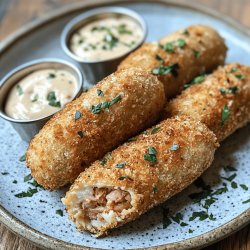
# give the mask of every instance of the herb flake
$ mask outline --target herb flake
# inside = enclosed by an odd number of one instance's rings
[[[156,156],[157,152],[155,148],[154,147],[150,147],[149,146],[148,151],[144,156],[144,160],[149,161],[149,162],[154,164],[157,163],[157,158]]]
[[[201,84],[205,79],[206,75],[204,74],[201,75],[196,77],[190,82],[184,85],[184,89],[186,89],[193,85],[197,84]]]
[[[74,116],[75,120],[77,120],[81,118],[82,117],[82,113],[80,111],[76,111]]]
[[[19,158],[19,161],[22,162],[26,161],[26,152],[24,155]]]
[[[173,76],[177,77],[178,73],[179,65],[177,64],[172,64],[168,66],[164,66],[162,65],[156,67],[151,70],[152,73],[156,75],[166,75],[171,73]]]
[[[37,94],[32,98],[31,102],[36,102],[38,99],[38,94]]]
[[[221,125],[224,125],[226,121],[227,121],[230,116],[230,111],[228,106],[226,105],[225,105],[222,110],[221,113]]]
[[[22,192],[14,195],[16,196],[14,197],[20,198],[31,197],[36,193],[38,192],[37,188],[29,188],[26,192]]]
[[[245,78],[246,77],[242,74],[238,74],[236,75],[235,76],[235,77],[241,80]]]
[[[16,86],[17,91],[19,96],[22,95],[24,94],[22,93],[24,93],[22,88],[18,83]]]
[[[102,90],[98,89],[97,90],[97,95],[100,96],[104,96],[104,94]]]
[[[127,179],[131,181],[133,180],[128,176],[121,176],[117,179],[122,180],[123,180]]]
[[[78,131],[77,133],[80,138],[83,138],[84,136],[84,135],[83,131]]]
[[[246,200],[241,203],[245,204],[250,203],[250,199]]]
[[[52,92],[49,92],[47,96],[48,104],[53,107],[56,107],[61,108],[61,104],[60,101],[57,101],[56,96],[54,91],[50,91]]]
[[[32,180],[33,176],[32,178],[31,174],[28,175],[24,177],[24,182],[28,182],[28,181]]]
[[[151,134],[154,134],[158,132],[160,128],[161,127],[155,127],[151,130]]]
[[[57,209],[59,210],[56,210],[56,214],[62,217],[63,217],[63,211],[61,209]]]
[[[127,166],[128,162],[121,162],[123,163],[119,163],[115,165],[117,168],[123,168],[126,164]]]
[[[168,209],[163,209],[162,214],[162,221],[163,229],[166,229],[170,224],[171,226],[172,222],[168,216]]]
[[[180,38],[177,40],[177,44],[179,48],[184,48],[186,45],[186,41],[184,39]]]
[[[248,187],[244,184],[240,184],[240,186],[242,189],[247,191],[248,189]]]

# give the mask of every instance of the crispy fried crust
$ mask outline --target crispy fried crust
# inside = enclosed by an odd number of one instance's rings
[[[26,158],[27,165],[31,170],[32,175],[38,183],[48,189],[56,189],[74,180],[89,164],[98,159],[125,140],[134,135],[143,129],[152,125],[158,118],[164,107],[165,103],[164,88],[161,82],[155,76],[137,69],[121,70],[105,78],[86,93],[82,94],[78,99],[70,103],[61,111],[56,114],[42,129],[31,142],[28,149]],[[112,100],[119,95],[121,95],[121,100],[119,100],[109,108],[102,109],[99,114],[94,114],[91,110],[91,105],[96,105],[103,102]],[[81,113],[81,117],[75,121],[75,114],[77,110]],[[104,96],[98,96],[97,89],[102,90]]]
[[[159,80],[161,80],[164,84],[166,97],[170,98],[180,93],[184,85],[198,75],[205,72],[210,72],[220,65],[224,64],[227,49],[223,40],[215,30],[209,27],[201,25],[189,26],[186,30],[180,30],[169,35],[159,40],[160,45],[173,42],[174,52],[168,51],[167,52],[157,44],[151,43],[147,43],[131,54],[119,65],[119,69],[130,68],[132,67],[141,68],[146,71],[151,72],[151,70],[160,65],[162,62],[156,59],[156,55],[160,56],[164,60],[163,65],[167,66],[178,63],[179,67],[177,70],[178,75],[176,76],[170,73],[165,75],[157,75]],[[178,39],[182,39],[185,41],[185,45],[181,48],[182,44],[178,43]]]
[[[135,219],[145,212],[179,192],[189,185],[209,167],[213,160],[215,150],[218,146],[215,135],[203,124],[184,116],[166,120],[155,126],[160,129],[156,133],[152,134],[152,128],[137,137],[135,141],[126,143],[114,150],[104,166],[98,161],[94,162],[91,167],[82,173],[80,175],[71,187],[63,201],[66,206],[70,219],[74,221],[77,225],[79,230],[87,230],[99,236],[107,233],[108,230],[126,223]],[[132,208],[124,211],[121,220],[115,221],[99,228],[91,227],[83,222],[79,213],[76,220],[75,214],[81,211],[79,198],[85,189],[90,187],[117,187],[130,193]],[[149,146],[156,149],[157,164],[153,164],[143,158],[147,154]],[[123,168],[117,168],[115,165],[122,162],[128,162]],[[175,144],[179,147],[175,150],[171,147]],[[127,178],[120,180],[122,176],[127,176]]]
[[[172,117],[172,116],[185,114],[206,124],[216,135],[220,142],[230,135],[237,129],[243,126],[250,121],[250,67],[234,63],[232,64],[221,67],[212,74],[206,77],[205,81],[200,84],[193,85],[184,91],[176,98],[171,101],[166,107],[164,118]],[[229,116],[223,123],[222,119],[222,115],[225,104],[229,109]]]

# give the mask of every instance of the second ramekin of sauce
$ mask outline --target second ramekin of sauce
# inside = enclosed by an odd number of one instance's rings
[[[147,28],[143,18],[135,12],[129,9],[121,7],[104,7],[88,11],[76,17],[67,24],[64,29],[61,36],[61,45],[66,54],[79,63],[83,70],[87,80],[90,84],[94,84],[108,75],[115,71],[119,63],[131,52],[141,46],[145,40],[147,33]]]
[[[5,76],[0,83],[0,117],[10,122],[11,124],[23,140],[29,142],[30,140],[54,114],[60,110],[69,102],[78,97],[82,93],[83,83],[83,78],[80,70],[74,65],[62,60],[56,59],[41,59],[26,63],[14,69]]]

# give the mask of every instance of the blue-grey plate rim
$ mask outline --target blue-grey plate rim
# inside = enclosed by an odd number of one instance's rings
[[[87,8],[103,6],[113,4],[135,2],[132,0],[86,0],[83,2],[79,2],[68,5],[45,15],[38,20],[29,23],[13,33],[0,43],[0,57],[12,46],[14,46],[17,41],[26,35],[48,23],[54,21],[65,15]],[[250,223],[250,209],[247,210],[227,223],[210,231],[201,235],[177,242],[169,244],[160,245],[152,247],[144,248],[142,249],[158,250],[169,249],[195,249],[204,247],[222,239],[239,230]],[[27,225],[8,212],[5,208],[0,205],[0,221],[13,232],[32,242],[37,246],[48,249],[58,249],[63,250],[65,249],[98,250],[98,248],[86,247],[59,240],[42,233],[35,229]],[[239,22],[223,14],[198,3],[188,2],[181,0],[137,0],[137,2],[154,2],[191,9],[201,12],[221,20],[226,23],[235,28],[240,32],[250,37],[250,30]]]

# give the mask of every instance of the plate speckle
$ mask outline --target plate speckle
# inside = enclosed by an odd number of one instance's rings
[[[39,187],[35,187],[32,180],[24,182],[24,177],[28,175],[29,171],[19,159],[25,152],[28,145],[22,141],[8,123],[0,120],[0,143],[1,147],[0,156],[0,204],[12,214],[25,223],[43,233],[61,240],[80,245],[110,249],[121,249],[138,248],[168,244],[204,234],[234,219],[250,207],[250,203],[244,202],[250,199],[250,125],[238,131],[223,143],[217,152],[213,166],[201,176],[204,183],[200,180],[162,205],[150,211],[135,221],[112,231],[108,238],[94,239],[90,234],[77,232],[72,222],[67,219],[67,215],[60,200],[64,195],[66,189],[55,192],[45,191]],[[149,27],[148,41],[153,41],[164,35],[177,29],[182,28],[193,23],[202,23],[217,28],[226,39],[229,50],[227,62],[237,61],[250,65],[249,49],[250,39],[221,21],[192,10],[174,7],[160,4],[138,3],[124,5],[138,11],[145,19]],[[18,64],[36,58],[53,56],[69,60],[58,46],[60,33],[65,23],[74,16],[68,15],[58,21],[45,26],[19,42],[2,57],[0,62],[1,76]],[[30,188],[38,190],[32,197],[18,198],[14,195],[26,191]],[[201,191],[205,198],[197,200]],[[29,50],[22,49],[29,44]],[[46,32],[50,32],[51,36],[46,36]]]

